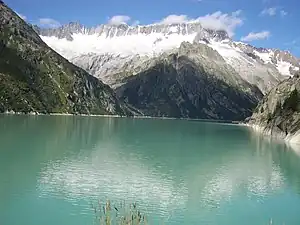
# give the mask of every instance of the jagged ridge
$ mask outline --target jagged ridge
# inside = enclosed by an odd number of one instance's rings
[[[80,34],[104,36],[106,38],[111,38],[123,36],[138,35],[148,35],[158,33],[158,34],[169,35],[173,34],[182,35],[187,35],[197,33],[201,33],[201,38],[209,38],[213,37],[218,40],[222,40],[229,39],[227,32],[223,30],[219,30],[215,31],[210,29],[204,29],[200,23],[195,22],[174,24],[164,25],[166,24],[154,24],[142,26],[130,26],[126,24],[112,25],[108,25],[104,24],[94,27],[89,28],[84,26],[79,23],[75,22],[71,22],[56,29],[42,29],[37,26],[34,26],[35,30],[42,36],[53,36],[61,39],[65,38],[70,41],[74,40],[72,36],[74,34]]]

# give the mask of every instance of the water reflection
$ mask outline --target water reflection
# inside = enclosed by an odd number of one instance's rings
[[[230,210],[243,210],[239,207],[243,202],[244,210],[239,215],[245,215],[253,206],[259,207],[274,196],[279,196],[291,187],[299,194],[300,188],[300,168],[299,157],[285,145],[267,140],[250,132],[245,127],[185,121],[140,120],[113,118],[65,117],[21,117],[0,117],[0,169],[0,176],[6,181],[0,187],[0,195],[6,197],[6,201],[10,202],[9,192],[17,192],[23,188],[36,191],[37,198],[46,199],[54,198],[71,202],[76,205],[82,204],[81,200],[104,199],[138,201],[144,209],[163,218],[169,218],[169,222],[180,224],[186,215],[198,222],[206,220],[210,214],[210,224],[218,224],[218,214],[223,220]]]
[[[248,198],[256,197],[261,200],[265,197],[283,188],[284,178],[280,169],[280,165],[273,160],[275,152],[271,150],[273,146],[282,149],[278,146],[255,137],[252,141],[250,146],[245,140],[238,145],[227,144],[228,149],[210,157],[209,161],[202,161],[199,154],[198,164],[188,165],[189,170],[185,169],[178,174],[178,168],[185,167],[190,161],[185,162],[177,160],[182,156],[172,143],[173,153],[166,155],[162,151],[154,151],[156,155],[153,162],[153,155],[148,151],[139,152],[135,143],[142,141],[136,138],[134,144],[127,140],[127,136],[119,132],[122,127],[119,123],[126,123],[125,127],[134,133],[134,126],[129,122],[119,121],[112,119],[104,125],[109,134],[91,148],[88,154],[74,155],[72,159],[68,158],[54,162],[49,162],[42,170],[39,181],[41,193],[46,195],[50,192],[61,192],[70,198],[86,198],[103,196],[114,199],[120,199],[125,198],[149,203],[156,206],[163,212],[173,209],[183,210],[190,200],[189,196],[198,196],[196,202],[204,207],[218,207],[225,201],[229,201],[241,192],[246,193]],[[81,126],[80,131],[85,133],[96,134],[82,128],[91,129],[90,124],[86,126]],[[254,147],[252,152],[245,152],[244,148]],[[157,150],[155,143],[146,143],[153,148]],[[171,179],[180,176],[181,182]],[[153,139],[157,139],[156,135],[148,133]],[[168,172],[161,166],[164,162]],[[219,130],[212,131],[215,137]],[[168,156],[169,163],[163,159]],[[175,137],[182,133],[175,132]],[[167,153],[171,152],[163,148]],[[84,138],[80,143],[85,142]]]
[[[296,144],[287,143],[282,140],[273,139],[267,136],[263,136],[254,132],[249,132],[249,133],[253,143],[254,141],[257,145],[256,150],[257,154],[266,155],[270,158],[280,171],[280,172],[285,179],[285,182],[287,182],[296,190],[299,195],[300,193],[300,153],[299,155],[300,149],[300,145]]]

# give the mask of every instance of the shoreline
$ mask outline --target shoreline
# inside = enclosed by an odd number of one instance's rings
[[[152,119],[171,120],[179,120],[196,121],[205,122],[220,123],[236,125],[243,125],[240,121],[222,120],[207,119],[187,118],[166,117],[162,117],[142,116],[127,116],[104,114],[103,115],[97,114],[80,114],[60,113],[47,113],[49,114],[33,112],[28,113],[9,111],[5,111],[7,112],[0,113],[0,115],[18,115],[37,116],[72,116],[87,117],[91,117],[120,118],[124,118],[143,119]]]
[[[283,142],[288,146],[292,147],[294,149],[296,148],[298,152],[300,149],[300,130],[293,134],[289,133],[287,135],[282,132],[280,132],[272,131],[271,129],[267,129],[257,124],[248,124],[244,123],[243,125],[250,128],[252,130],[256,133],[263,135],[264,137],[266,136],[270,138],[275,140],[279,140]]]

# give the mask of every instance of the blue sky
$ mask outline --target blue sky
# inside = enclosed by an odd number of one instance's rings
[[[79,1],[69,0],[4,0],[6,4],[17,12],[25,17],[28,22],[38,24],[45,26],[56,26],[73,21],[77,21],[88,26],[111,22],[126,22],[129,24],[148,24],[161,21],[169,22],[172,21],[185,21],[198,19],[208,26],[219,27],[227,30],[233,35],[232,38],[236,40],[243,40],[260,47],[269,47],[289,50],[296,55],[300,57],[300,28],[298,22],[300,19],[299,7],[300,9],[300,0],[83,0]]]

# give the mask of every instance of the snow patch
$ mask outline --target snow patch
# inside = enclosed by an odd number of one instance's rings
[[[237,50],[227,44],[219,43],[221,42],[216,42],[212,41],[210,45],[209,43],[208,46],[209,46],[218,52],[219,52],[220,55],[227,59],[230,58],[242,58],[240,54],[239,54]]]
[[[291,76],[290,69],[292,66],[292,64],[288,62],[280,61],[278,61],[276,67],[278,70],[282,75]]]
[[[170,27],[170,33],[174,33],[178,31],[178,28],[176,27]]]
[[[126,56],[139,54],[140,55],[151,55],[161,53],[167,50],[179,47],[182,42],[188,42],[193,43],[196,33],[188,35],[182,35],[173,33],[168,35],[165,35],[161,33],[152,33],[148,35],[141,34],[122,36],[117,37],[109,38],[103,35],[99,36],[97,34],[91,35],[77,33],[72,35],[73,41],[69,41],[66,39],[61,39],[54,37],[41,36],[42,40],[44,41],[52,48],[68,59],[76,57],[83,54],[94,53],[99,54],[103,54],[108,53],[116,55]],[[172,27],[171,31],[176,32],[178,27]]]
[[[274,53],[272,52],[262,53],[255,50],[254,53],[266,64],[271,63],[272,65],[272,61],[271,60],[274,55]]]

